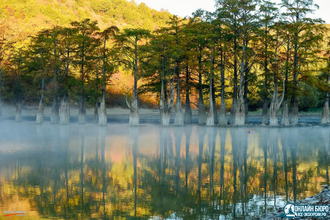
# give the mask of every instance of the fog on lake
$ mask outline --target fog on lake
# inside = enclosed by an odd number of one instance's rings
[[[35,219],[41,218],[72,219],[125,219],[131,217],[154,219],[232,219],[262,216],[276,208],[283,207],[286,203],[305,198],[319,192],[321,185],[329,183],[328,165],[330,146],[329,142],[330,128],[323,127],[277,128],[256,127],[228,128],[207,127],[201,126],[165,127],[150,125],[131,127],[127,125],[109,125],[105,127],[89,124],[83,125],[73,124],[66,126],[45,124],[38,126],[31,122],[19,123],[4,121],[0,126],[0,211],[27,211],[27,215]]]

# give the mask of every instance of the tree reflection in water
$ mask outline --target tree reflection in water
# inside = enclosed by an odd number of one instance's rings
[[[0,211],[16,209],[28,211],[28,215],[45,218],[74,219],[125,219],[130,217],[139,218],[154,218],[158,216],[164,218],[212,219],[221,217],[231,219],[241,218],[245,216],[260,216],[276,207],[281,207],[285,204],[312,195],[318,191],[318,186],[329,182],[329,142],[330,128],[324,128],[254,128],[255,132],[249,132],[247,128],[212,128],[200,126],[172,127],[145,126],[131,127],[120,125],[99,128],[93,125],[80,126],[76,125],[55,127],[46,125],[38,126],[30,125],[22,128],[11,124],[9,129],[15,129],[15,133],[0,128],[0,173]]]

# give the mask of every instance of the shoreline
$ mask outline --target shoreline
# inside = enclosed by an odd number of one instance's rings
[[[326,127],[330,126],[330,124],[321,125],[321,114],[317,112],[316,113],[304,112],[300,112],[297,126],[295,125],[284,126],[280,125],[275,127],[279,128],[304,127],[319,126]],[[107,108],[107,119],[108,123],[123,124],[129,124],[129,118],[130,110],[127,108],[112,107],[114,108]],[[147,109],[139,108],[140,124],[160,124],[160,113],[158,109]],[[264,127],[273,127],[275,126],[262,125],[262,115],[258,112],[249,112],[249,119],[248,123],[243,126],[238,127],[251,127],[257,126]],[[38,106],[25,106],[22,110],[22,121],[35,121],[38,109]],[[15,112],[16,111],[14,106],[3,106],[2,120],[15,121]],[[78,107],[70,107],[70,123],[78,123]],[[86,108],[86,123],[90,123],[95,124],[94,119],[94,108]],[[44,116],[44,121],[49,123],[51,112],[51,107],[45,107]],[[191,124],[198,125],[198,110],[193,109],[192,112],[193,115]],[[174,119],[175,118],[171,117],[170,122],[170,126],[174,124]],[[237,127],[237,126],[229,124],[221,127]],[[229,123],[230,114],[227,114],[227,119]],[[281,117],[278,117],[280,121]]]

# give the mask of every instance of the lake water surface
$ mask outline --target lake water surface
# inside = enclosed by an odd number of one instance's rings
[[[26,215],[32,219],[54,218],[59,219],[140,219],[240,219],[261,216],[277,207],[282,207],[287,203],[318,193],[321,185],[329,183],[329,175],[328,171],[330,146],[329,142],[330,128],[317,127],[299,128],[267,128],[260,127],[250,128],[211,128],[199,126],[172,127],[164,128],[154,125],[146,125],[138,127],[130,127],[126,125],[109,125],[105,128],[90,124],[63,126],[46,124],[38,126],[31,122],[16,123],[8,121],[0,122],[0,217],[7,211],[27,211]]]

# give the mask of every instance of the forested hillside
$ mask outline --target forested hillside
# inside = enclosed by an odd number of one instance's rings
[[[39,1],[27,0],[22,2],[18,1],[4,1],[0,33],[6,33],[0,36],[0,79],[1,97],[5,103],[12,104],[16,101],[16,121],[21,121],[21,112],[23,104],[35,104],[40,100],[36,123],[43,123],[44,105],[52,104],[51,122],[66,124],[70,123],[70,105],[79,106],[78,123],[85,123],[87,103],[94,106],[94,120],[103,125],[107,124],[106,106],[125,105],[130,109],[130,125],[139,125],[139,109],[150,97],[153,104],[159,106],[162,125],[169,125],[170,117],[174,116],[174,125],[184,125],[192,122],[192,107],[198,107],[198,123],[210,125],[228,125],[227,112],[230,108],[230,123],[234,125],[243,125],[248,122],[249,110],[262,109],[262,124],[278,125],[278,118],[281,109],[281,125],[298,125],[298,111],[316,107],[322,109],[322,124],[330,123],[329,109],[330,75],[330,41],[327,28],[322,19],[310,17],[319,8],[310,0],[282,0],[280,5],[268,0],[218,0],[218,9],[214,12],[198,10],[188,19],[183,19],[165,12],[158,12],[150,9],[143,4],[139,5],[122,0],[70,1]],[[124,70],[129,74],[121,74]]]
[[[8,28],[4,29],[13,33],[15,39],[23,39],[27,36],[36,34],[38,30],[51,27],[54,25],[67,26],[73,21],[80,21],[87,18],[98,21],[100,29],[113,25],[123,28],[138,27],[151,30],[164,26],[170,17],[170,13],[166,11],[160,12],[152,9],[148,7],[143,3],[139,5],[133,1],[119,0],[0,0],[0,24],[4,25]]]

